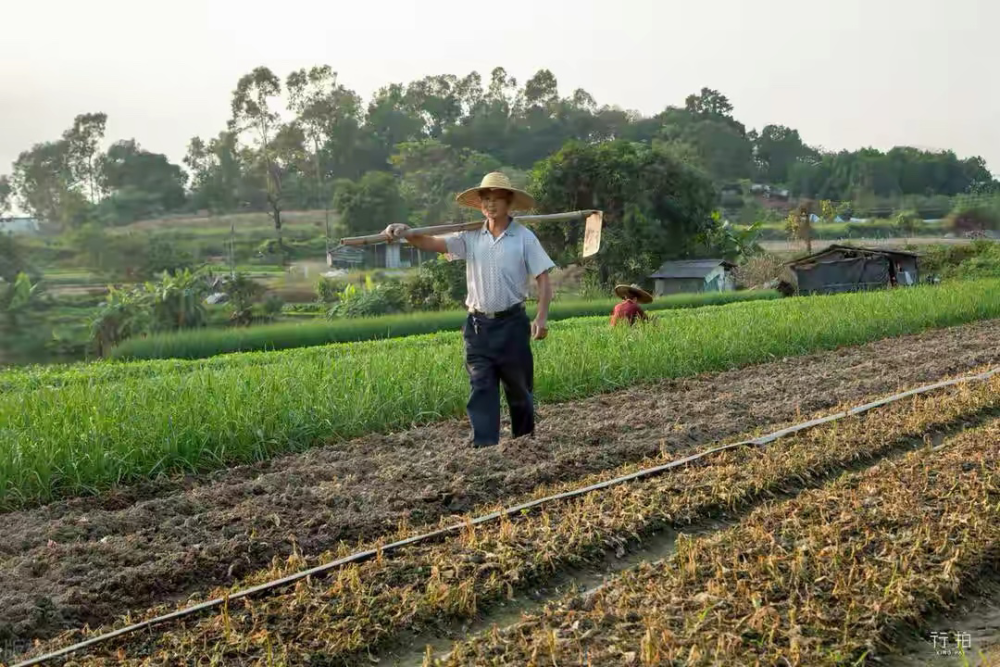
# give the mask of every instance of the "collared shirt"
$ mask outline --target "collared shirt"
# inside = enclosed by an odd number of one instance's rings
[[[488,313],[503,311],[525,301],[528,295],[529,279],[536,277],[556,266],[532,231],[512,219],[504,232],[494,239],[485,220],[481,229],[462,232],[446,239],[448,253],[452,258],[466,260],[467,297],[466,304],[469,308]]]
[[[630,324],[634,324],[637,318],[644,320],[648,319],[646,313],[635,303],[631,301],[623,301],[614,307],[610,322],[611,325],[615,325],[620,321],[626,321]]]

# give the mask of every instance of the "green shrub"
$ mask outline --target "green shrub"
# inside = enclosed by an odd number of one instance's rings
[[[328,305],[336,303],[339,299],[339,295],[345,286],[345,282],[322,276],[317,281],[315,290],[317,302],[321,304],[326,304]]]
[[[343,291],[340,302],[330,311],[331,317],[363,318],[403,313],[407,310],[407,297],[404,289],[400,283],[394,281],[382,283],[369,289],[359,290],[345,290],[350,296],[345,296]],[[351,284],[349,288],[355,287]]]
[[[437,310],[440,306],[440,301],[435,293],[433,277],[426,271],[419,271],[406,277],[403,282],[403,288],[408,307],[413,310]]]
[[[1000,198],[992,200],[970,199],[963,198],[958,201],[955,208],[946,219],[946,225],[949,230],[957,235],[979,235],[989,231],[1000,230]]]
[[[282,298],[276,294],[269,294],[264,300],[262,307],[264,315],[267,319],[272,320],[282,313],[284,302]]]

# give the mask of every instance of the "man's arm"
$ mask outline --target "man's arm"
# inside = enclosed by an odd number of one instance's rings
[[[552,297],[552,288],[548,270],[536,276],[538,304],[536,315],[531,327],[532,337],[536,340],[544,339],[547,335],[547,320],[549,308]]]
[[[390,241],[405,238],[408,243],[421,250],[442,254],[448,252],[448,247],[445,239],[438,237],[420,234],[414,234],[406,237],[405,233],[411,229],[408,224],[396,223],[388,226],[383,233]]]
[[[439,237],[422,235],[412,235],[406,238],[407,242],[421,250],[443,254],[449,251],[445,239]]]

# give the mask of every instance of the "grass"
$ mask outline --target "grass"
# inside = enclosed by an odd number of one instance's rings
[[[236,329],[184,331],[128,340],[112,350],[111,358],[123,360],[177,358],[194,359],[235,352],[275,350],[349,342],[401,337],[459,329],[467,317],[465,310],[415,313],[380,317],[275,324]],[[755,300],[780,298],[776,291],[756,291],[673,295],[659,298],[648,306],[648,310],[664,310],[718,305]],[[617,300],[578,300],[554,301],[550,308],[550,320],[555,321],[572,318],[610,314]]]
[[[760,500],[795,486],[820,484],[829,476],[861,460],[870,461],[911,447],[928,430],[951,426],[976,416],[987,417],[1000,406],[1000,377],[987,384],[956,388],[885,407],[867,415],[795,435],[766,449],[746,448],[727,452],[697,465],[528,512],[521,516],[469,528],[442,543],[428,542],[358,565],[345,567],[326,577],[308,580],[262,599],[231,604],[226,610],[123,643],[111,643],[79,664],[100,664],[101,657],[117,657],[119,649],[136,665],[149,656],[155,664],[182,662],[204,655],[221,663],[265,661],[271,652],[279,664],[300,664],[317,651],[334,664],[362,664],[366,655],[408,628],[429,626],[441,620],[466,621],[516,592],[529,590],[561,568],[598,560],[604,553],[668,527],[679,528],[720,514],[745,511]],[[329,562],[355,549],[346,545],[338,553],[325,553],[314,561],[295,556],[249,578],[236,588],[276,579],[319,562]],[[584,480],[587,484],[665,461],[659,457]],[[421,528],[404,528],[386,541],[415,535]],[[577,485],[566,484],[538,491],[537,495],[569,490]],[[141,616],[145,617],[173,610],[165,605]],[[208,597],[223,597],[227,590],[213,591]],[[521,658],[505,664],[534,664]],[[365,543],[358,548],[371,549],[378,545]]]
[[[159,372],[100,383],[99,392],[87,380],[0,393],[0,506],[15,506],[59,496],[96,492],[116,484],[165,473],[205,471],[303,449],[323,439],[340,439],[463,415],[468,391],[459,332],[429,336],[287,352],[275,360],[261,356],[181,369],[181,373]],[[726,307],[676,311],[653,327],[610,328],[604,316],[554,323],[549,338],[536,344],[535,393],[541,402],[568,400],[663,378],[686,376],[983,319],[1000,317],[1000,280],[737,304]]]

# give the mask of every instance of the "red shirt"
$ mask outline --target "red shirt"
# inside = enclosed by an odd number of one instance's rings
[[[638,317],[644,320],[648,319],[643,310],[639,307],[637,303],[630,301],[623,301],[615,306],[612,314],[610,324],[614,325],[623,320],[627,320],[630,325],[634,323]]]

